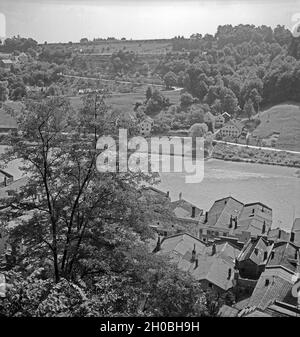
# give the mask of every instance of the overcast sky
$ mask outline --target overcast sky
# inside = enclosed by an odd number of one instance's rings
[[[300,0],[239,0],[230,0],[208,1],[202,0],[129,0],[88,0],[0,0],[0,18],[0,37],[4,34],[4,24],[6,20],[6,36],[20,35],[26,37],[32,37],[40,42],[59,42],[78,41],[83,37],[93,38],[113,36],[119,38],[123,37],[136,39],[169,38],[179,35],[183,35],[187,37],[196,32],[204,34],[209,33],[214,34],[219,24],[230,24],[249,23],[258,25],[265,24],[273,27],[280,23],[290,28],[296,23],[291,20],[298,12],[300,20]]]

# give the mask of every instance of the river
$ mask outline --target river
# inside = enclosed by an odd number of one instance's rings
[[[214,159],[210,159],[204,163],[204,178],[201,183],[193,184],[185,183],[185,175],[182,173],[161,173],[161,183],[157,186],[164,191],[169,191],[172,200],[177,200],[180,192],[182,192],[182,197],[207,211],[216,200],[230,195],[244,203],[248,203],[256,201],[260,201],[273,209],[273,228],[280,227],[287,230],[291,229],[294,216],[300,218],[300,178],[297,177],[297,169],[287,167],[245,163],[224,161]]]
[[[204,162],[204,179],[199,183],[190,184],[185,182],[185,177],[184,173],[161,173],[161,182],[157,187],[164,191],[169,191],[172,200],[177,200],[180,192],[185,199],[204,209],[204,211],[209,209],[215,200],[225,197],[230,195],[244,203],[248,203],[256,201],[260,201],[273,209],[273,227],[280,227],[287,230],[291,229],[292,223],[294,217],[300,217],[300,178],[297,177],[297,169],[287,167],[224,161],[213,159]],[[12,173],[15,179],[21,178],[21,173],[16,162],[11,162],[8,167],[8,172]],[[0,145],[0,153],[4,152],[4,147]]]

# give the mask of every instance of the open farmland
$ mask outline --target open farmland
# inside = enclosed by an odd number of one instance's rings
[[[254,132],[254,135],[261,137],[266,137],[275,132],[280,132],[278,141],[277,146],[279,148],[290,150],[300,151],[300,108],[298,104],[281,104],[272,107],[264,112],[261,112],[260,116],[261,122]]]
[[[125,41],[117,40],[107,40],[103,41],[99,41],[85,44],[81,43],[66,44],[70,50],[79,51],[83,53],[106,54],[111,54],[120,50],[129,51],[139,54],[164,54],[172,50],[172,45],[171,40],[123,40]]]
[[[112,109],[116,109],[124,111],[132,111],[136,102],[143,102],[145,99],[145,92],[140,92],[136,93],[128,93],[124,94],[120,93],[114,94],[105,101]],[[179,104],[180,95],[180,91],[162,91],[163,95],[169,99],[171,104]],[[82,106],[82,101],[80,96],[76,96],[74,97],[70,97],[70,101],[73,108],[77,109]]]

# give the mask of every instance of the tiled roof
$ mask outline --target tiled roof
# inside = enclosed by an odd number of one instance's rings
[[[192,218],[192,207],[195,207],[195,218],[193,219],[197,219],[202,215],[203,211],[203,210],[194,205],[188,201],[184,200],[185,199],[181,199],[171,203],[171,208],[172,206],[173,211],[178,218],[188,218],[188,219]]]
[[[8,197],[8,192],[12,190],[12,191],[16,191],[20,190],[21,187],[25,186],[28,181],[28,178],[24,177],[22,178],[21,178],[12,182],[12,183],[5,187],[0,188],[0,199],[2,199]]]
[[[5,64],[13,64],[13,61],[9,59],[2,59],[1,62]]]
[[[243,203],[242,203],[235,199],[231,197],[227,197],[216,201],[215,202],[211,208],[208,213],[208,221],[207,225],[209,226],[213,226],[221,228],[228,228],[229,226],[231,216],[238,216],[241,211],[243,207]]]
[[[248,305],[250,307],[255,307],[263,310],[265,309],[276,300],[283,301],[290,303],[296,302],[296,299],[291,296],[291,290],[293,286],[293,282],[288,280],[288,279],[283,277],[278,273],[274,273],[271,277],[267,272],[263,272],[253,292]],[[266,284],[266,280],[268,280],[269,284]]]
[[[163,241],[161,245],[161,252],[163,253],[174,252],[174,251],[181,255],[183,257],[187,252],[191,252],[194,248],[194,244],[195,245],[195,249],[197,253],[205,252],[206,249],[206,245],[202,241],[195,237],[187,233],[181,233],[165,238]]]
[[[216,244],[216,253],[212,256],[212,246],[206,246],[203,242],[189,234],[183,233],[166,238],[162,243],[160,253],[165,254],[167,253],[172,260],[178,264],[179,269],[189,272],[196,280],[207,280],[225,291],[233,287],[234,268],[235,260],[239,253],[238,249],[234,247],[229,243]],[[196,255],[195,257],[198,261],[198,268],[192,258],[192,252],[195,248]],[[231,277],[228,279],[229,268],[231,271]]]
[[[280,266],[286,268],[292,272],[296,272],[297,271],[296,258],[295,260],[297,250],[296,246],[288,242],[279,242],[275,244],[273,249],[274,255],[269,258],[267,265],[269,267],[276,266]],[[299,253],[298,255],[298,264],[299,262]]]
[[[194,268],[194,264],[189,270],[196,280],[206,280],[212,283],[222,289],[226,291],[234,286],[234,265],[220,257],[214,256],[197,256],[198,262],[198,268]],[[231,275],[228,279],[229,274],[229,270],[231,270]]]
[[[253,238],[248,241],[245,245],[238,258],[238,261],[243,261],[249,259],[258,264],[259,264],[264,261],[264,253],[269,251],[268,250],[268,245],[266,241],[262,238],[261,237],[257,238]],[[257,254],[255,254],[255,249],[258,249]]]
[[[218,316],[221,317],[236,317],[238,313],[239,310],[233,307],[231,307],[227,305],[223,305],[220,309],[218,313]]]

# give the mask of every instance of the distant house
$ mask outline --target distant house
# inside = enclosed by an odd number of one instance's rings
[[[22,52],[17,58],[19,62],[24,63],[28,62],[29,59],[26,53]]]
[[[220,135],[224,137],[237,138],[241,135],[243,128],[242,124],[239,122],[235,120],[232,120],[228,122],[220,129]]]
[[[14,62],[12,60],[8,59],[0,59],[0,67],[5,69],[6,70],[10,70],[12,65],[13,65]]]
[[[223,113],[222,114],[223,118],[224,116],[225,122],[226,123],[231,119],[231,115],[229,113],[225,112]]]
[[[139,126],[140,134],[143,136],[149,136],[151,133],[153,126],[154,122],[153,119],[148,116],[141,121]]]
[[[219,128],[223,127],[223,126],[225,122],[225,117],[221,114],[220,114],[216,116],[215,121],[215,127],[217,128]]]

